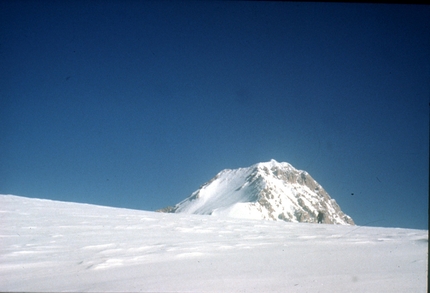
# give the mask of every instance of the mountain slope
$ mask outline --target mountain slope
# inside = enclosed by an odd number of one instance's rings
[[[297,293],[314,292],[376,292],[380,293],[407,292],[426,292],[427,269],[428,231],[424,230],[337,225],[321,225],[213,217],[208,216],[181,214],[167,214],[5,195],[0,195],[0,292],[231,292],[293,292]]]
[[[281,220],[292,222],[316,222],[320,211],[323,215],[322,222],[332,224],[349,224],[354,225],[352,218],[342,212],[338,204],[328,194],[307,172],[296,169],[288,163],[278,163],[275,159],[269,162],[261,163],[245,168],[223,170],[184,200],[173,207],[160,210],[164,212],[221,215],[238,218]]]

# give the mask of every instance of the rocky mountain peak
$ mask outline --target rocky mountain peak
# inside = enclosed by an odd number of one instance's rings
[[[256,164],[247,168],[231,169],[226,169],[220,172],[216,176],[206,183],[184,200],[172,207],[160,211],[166,212],[217,215],[244,218],[275,220],[282,220],[292,222],[318,222],[318,214],[323,215],[322,223],[331,224],[349,224],[354,225],[352,218],[343,213],[339,206],[317,182],[305,171],[295,169],[290,163],[280,163],[272,159],[271,161]]]

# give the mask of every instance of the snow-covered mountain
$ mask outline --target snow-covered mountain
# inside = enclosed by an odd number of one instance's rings
[[[354,225],[352,218],[342,212],[338,204],[328,194],[306,171],[298,170],[288,163],[282,163],[272,160],[264,163],[258,163],[247,168],[231,169],[223,170],[184,200],[174,206],[159,210],[163,212],[210,215],[220,215],[238,218],[281,220],[292,222],[317,222],[318,213],[323,213],[323,223],[336,224],[347,224]]]

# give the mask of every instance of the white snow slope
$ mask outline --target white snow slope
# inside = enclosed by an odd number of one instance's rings
[[[390,292],[426,292],[428,231],[422,230],[300,223],[227,218],[211,216],[159,213],[26,198],[9,195],[0,195],[0,291],[26,291],[51,292],[66,291],[83,292],[87,291],[180,292]]]
[[[273,160],[268,162],[260,163],[244,168],[223,170],[188,197],[172,208],[168,208],[161,210],[169,212],[208,215],[220,215],[238,218],[276,220],[284,220],[290,222],[317,222],[318,211],[322,211],[324,215],[324,223],[339,224],[354,224],[352,218],[342,212],[338,204],[328,194],[307,172],[295,169],[291,164],[285,162],[281,163]]]

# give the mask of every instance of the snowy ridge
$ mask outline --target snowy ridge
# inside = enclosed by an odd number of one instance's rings
[[[197,215],[159,213],[5,195],[0,195],[0,292],[222,292],[293,292],[297,293],[314,292],[377,292],[381,293],[406,292],[426,292],[428,231],[424,230],[351,226],[347,225],[322,225],[226,218]]]
[[[282,220],[290,222],[317,222],[317,216],[320,210],[324,215],[323,222],[333,224],[349,224],[354,225],[352,218],[342,212],[335,200],[331,198],[323,188],[305,171],[295,169],[290,163],[282,163],[272,160],[268,162],[256,164],[247,168],[231,169],[223,170],[184,200],[173,207],[160,211],[193,214],[227,216],[237,218],[276,220]]]

